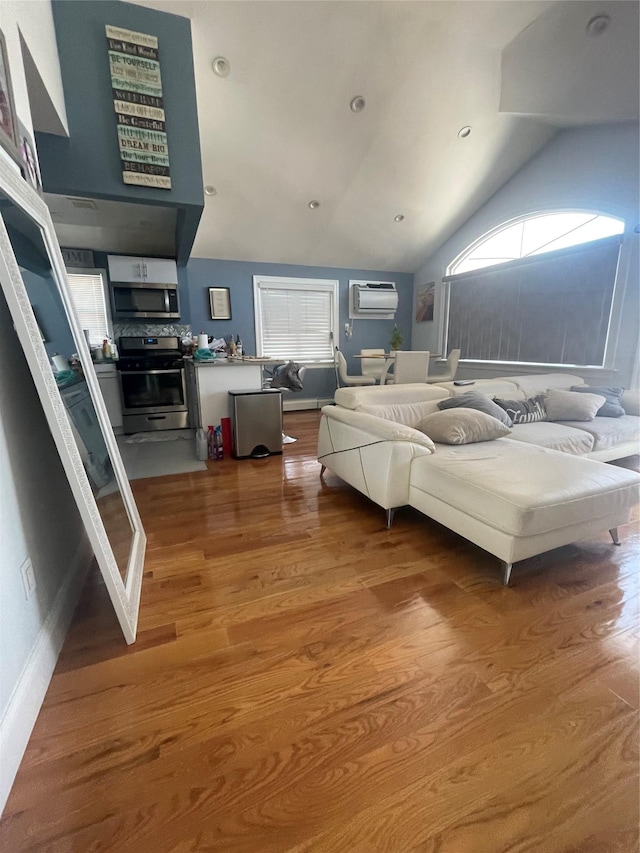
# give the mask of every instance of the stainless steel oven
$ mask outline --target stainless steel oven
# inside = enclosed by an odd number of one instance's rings
[[[124,432],[128,434],[145,431],[185,428],[189,425],[184,363],[180,347],[180,340],[176,337],[120,337],[119,342],[120,358],[117,365],[119,373]]]

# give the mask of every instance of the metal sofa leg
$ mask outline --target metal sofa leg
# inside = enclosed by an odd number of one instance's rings
[[[502,564],[503,568],[503,572],[502,579],[503,585],[508,586],[513,565],[511,562],[504,562],[503,560]]]
[[[386,527],[387,529],[391,528],[393,522],[394,514],[395,511],[392,507],[391,509],[387,509],[386,518]]]
[[[614,545],[621,545],[618,534],[618,530],[617,528],[613,528],[609,530],[609,532]]]

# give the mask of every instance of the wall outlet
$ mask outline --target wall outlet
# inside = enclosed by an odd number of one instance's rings
[[[24,561],[20,568],[26,599],[29,600],[35,590],[37,585],[32,563],[30,558],[28,556]]]

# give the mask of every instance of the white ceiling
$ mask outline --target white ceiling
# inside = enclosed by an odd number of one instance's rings
[[[328,0],[213,2],[206,0],[137,0],[138,4],[191,17],[204,183],[216,187],[217,195],[207,198],[192,255],[199,257],[412,272],[564,125],[637,118],[638,38],[636,2],[550,2],[546,0],[438,0],[426,2],[332,2]],[[586,34],[586,25],[593,14],[605,10],[611,15],[611,27],[597,39]],[[227,79],[214,76],[210,61],[220,54],[230,60],[231,72]],[[366,109],[357,115],[348,106],[355,94],[366,97]],[[464,124],[473,127],[468,139],[457,138]],[[307,208],[311,198],[321,201],[317,211]],[[602,106],[614,100],[617,105],[613,113]],[[405,214],[404,222],[394,223],[395,214]],[[507,86],[501,88],[502,61]],[[579,94],[579,110],[570,109]]]

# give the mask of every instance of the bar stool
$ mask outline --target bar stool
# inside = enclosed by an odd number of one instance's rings
[[[269,387],[279,390],[284,393],[299,392],[303,390],[303,378],[306,372],[306,366],[301,366],[292,361],[290,361],[285,364],[279,366],[274,369],[272,377],[269,381]],[[296,442],[297,438],[288,435],[282,432],[282,443],[287,444]]]

